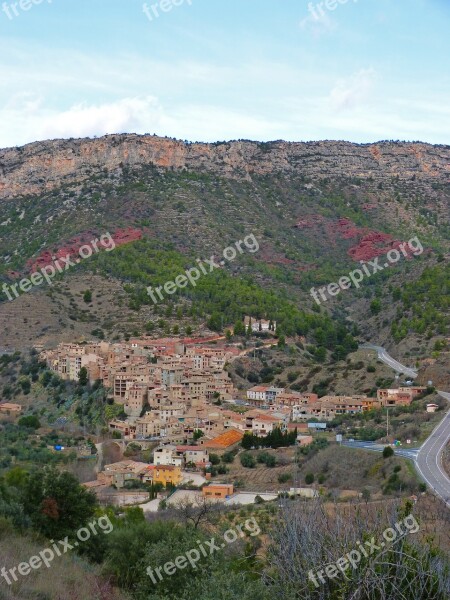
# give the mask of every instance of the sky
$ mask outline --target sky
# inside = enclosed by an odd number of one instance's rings
[[[147,133],[193,141],[211,142],[236,139],[305,141],[316,140],[346,140],[363,144],[390,139],[446,144],[450,143],[450,0],[270,0],[21,0],[0,2],[0,149],[45,139],[100,136],[109,133]]]

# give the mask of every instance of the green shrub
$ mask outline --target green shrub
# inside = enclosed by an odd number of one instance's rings
[[[254,458],[251,454],[248,453],[244,453],[240,455],[240,460],[243,467],[248,468],[255,468],[256,464],[256,462]]]
[[[392,447],[390,446],[385,446],[384,450],[383,451],[383,458],[389,458],[393,456],[394,455],[394,451]]]

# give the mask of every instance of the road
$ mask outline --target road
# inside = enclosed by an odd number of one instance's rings
[[[450,509],[450,478],[444,470],[442,462],[442,455],[450,437],[450,410],[441,422],[434,430],[430,436],[421,447],[416,460],[416,465],[419,472],[430,488],[439,496],[443,499]],[[450,401],[450,393],[442,392],[437,392],[444,398]]]
[[[348,441],[344,441],[342,445],[349,447],[357,448],[372,451],[379,452],[383,452],[385,445],[372,442],[356,441],[352,442]],[[415,461],[419,453],[419,449],[411,448],[412,449],[404,448],[393,448],[395,454]]]
[[[450,409],[443,419],[437,426],[429,437],[419,449],[394,449],[395,454],[413,460],[418,471],[422,478],[431,490],[443,500],[450,509],[450,478],[443,468],[442,459],[443,452],[450,438]],[[395,370],[415,379],[418,373],[412,369],[406,367],[391,357],[384,348],[369,343],[359,346],[363,348],[372,349],[377,351],[380,360]],[[369,442],[344,442],[344,445],[375,451],[382,451],[383,446]],[[437,391],[439,395],[450,402],[450,392]]]
[[[403,365],[396,360],[391,357],[383,347],[378,346],[368,343],[360,345],[360,348],[364,348],[374,350],[376,350],[378,354],[378,359],[386,364],[396,371],[414,379],[418,376],[418,372],[414,370]]]

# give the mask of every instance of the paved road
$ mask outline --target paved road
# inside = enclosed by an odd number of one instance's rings
[[[444,470],[442,463],[442,454],[444,449],[450,438],[450,410],[441,422],[422,446],[416,460],[416,465],[419,472],[430,488],[445,501],[450,509],[450,478]],[[442,392],[437,392],[444,398],[450,401],[450,393]]]
[[[414,379],[417,377],[418,373],[414,370],[403,365],[396,360],[391,357],[383,347],[378,346],[368,343],[360,345],[360,348],[365,348],[375,350],[377,351],[379,360],[380,360],[392,368],[396,371]]]
[[[413,460],[418,471],[423,479],[431,490],[443,500],[450,509],[450,478],[444,470],[442,463],[442,453],[450,438],[450,411],[448,411],[444,418],[434,430],[430,436],[419,449],[394,448],[394,454]],[[383,451],[384,446],[373,442],[356,441],[352,442],[346,440],[343,445],[356,448],[379,452]],[[450,393],[438,391],[438,395],[450,401]]]
[[[450,479],[443,467],[442,460],[442,454],[450,438],[450,409],[443,419],[430,436],[419,449],[395,449],[395,454],[414,460],[417,469],[423,479],[434,493],[442,498],[450,509]],[[418,373],[414,370],[403,365],[391,357],[383,347],[367,343],[360,346],[362,348],[372,349],[377,351],[380,360],[395,370],[415,379]],[[380,452],[384,448],[380,445],[368,442],[344,442],[345,445]],[[450,401],[450,392],[437,391],[440,396]]]
[[[356,441],[352,442],[348,441],[344,441],[343,445],[350,447],[368,450],[378,452],[383,452],[385,445],[372,442]],[[419,452],[419,449],[409,448],[402,448],[393,448],[395,454],[415,461]]]

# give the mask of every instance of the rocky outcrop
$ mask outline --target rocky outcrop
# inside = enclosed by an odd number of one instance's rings
[[[395,179],[420,192],[433,194],[437,185],[447,183],[450,163],[450,147],[415,143],[385,142],[363,145],[331,141],[292,143],[280,141],[265,143],[238,141],[211,144],[201,143],[188,143],[168,138],[126,134],[106,136],[98,139],[56,140],[32,143],[23,147],[0,150],[0,199],[45,193],[63,185],[81,183],[101,171],[114,172],[125,167],[136,168],[146,165],[153,165],[163,169],[207,171],[230,177],[250,179],[255,173],[261,175],[276,172],[301,174],[310,179],[322,180],[326,178],[354,178],[368,182],[375,191],[381,183]]]

